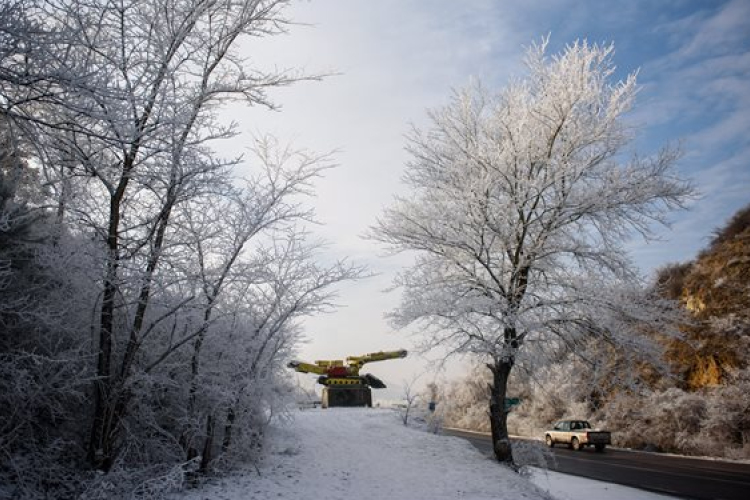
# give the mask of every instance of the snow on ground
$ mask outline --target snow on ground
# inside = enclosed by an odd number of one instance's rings
[[[674,500],[676,497],[646,491],[610,483],[588,479],[576,476],[533,468],[531,478],[532,482],[544,490],[550,492],[556,500],[604,499],[609,500]]]
[[[270,436],[271,456],[260,467],[260,477],[251,469],[246,474],[224,478],[195,491],[186,492],[182,499],[238,500],[283,498],[293,499],[308,498],[332,500],[405,499],[445,500],[452,499],[545,499],[550,497],[525,479],[487,459],[464,439],[437,435],[402,426],[395,411],[357,408],[336,408],[325,410],[304,410],[296,413],[293,425],[275,429],[275,435]]]
[[[528,499],[569,499],[592,498],[654,500],[668,498],[634,489],[537,470],[532,475],[532,482],[500,466],[483,455],[465,440],[456,437],[437,435],[403,426],[393,410],[349,408],[336,408],[325,410],[311,409],[295,413],[292,425],[274,427],[269,438],[269,455],[256,472],[255,468],[210,482],[199,489],[187,491],[173,498],[184,500],[230,500],[319,498],[329,500],[422,499],[426,500],[455,499],[477,500]]]

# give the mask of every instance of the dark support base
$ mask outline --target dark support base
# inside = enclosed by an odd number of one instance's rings
[[[364,407],[362,406],[372,407],[372,402],[371,389],[363,385],[348,385],[344,386],[328,386],[323,388],[322,397],[322,408],[335,407]]]

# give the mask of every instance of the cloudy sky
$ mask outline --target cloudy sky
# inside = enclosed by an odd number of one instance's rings
[[[425,125],[426,110],[446,104],[451,89],[465,86],[473,78],[479,78],[487,88],[502,88],[511,76],[523,76],[523,48],[549,34],[552,53],[577,39],[615,43],[619,78],[637,70],[642,89],[630,119],[641,131],[632,148],[647,155],[667,143],[681,143],[684,154],[679,170],[697,185],[701,196],[684,212],[674,215],[672,228],[660,230],[658,242],[633,241],[631,253],[645,276],[664,263],[691,259],[717,226],[750,201],[750,1],[679,0],[614,2],[559,0],[314,0],[293,2],[286,15],[296,23],[285,36],[253,40],[243,46],[243,53],[261,69],[300,67],[311,73],[336,73],[320,82],[306,82],[272,92],[271,97],[281,108],[279,112],[237,107],[226,112],[249,134],[271,133],[300,147],[321,151],[334,151],[337,167],[320,180],[314,202],[321,225],[314,233],[329,242],[330,256],[347,256],[370,267],[377,277],[340,287],[339,311],[307,322],[308,340],[299,353],[306,360],[339,358],[384,349],[409,348],[414,340],[405,332],[394,332],[383,316],[398,303],[398,292],[384,293],[398,268],[408,263],[407,257],[386,257],[384,251],[361,237],[395,194],[406,194],[400,180],[406,160],[404,135],[411,124]],[[397,397],[400,383],[419,375],[422,382],[431,380],[434,362],[412,358],[370,365],[370,369],[395,389],[384,394]],[[249,135],[226,146],[229,151],[242,150]],[[454,363],[451,374],[461,371]]]

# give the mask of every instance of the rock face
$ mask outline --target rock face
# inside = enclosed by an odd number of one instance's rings
[[[694,320],[693,324],[685,327],[687,338],[685,342],[676,342],[669,346],[669,357],[682,374],[687,389],[693,390],[722,383],[731,369],[746,367],[750,361],[747,354],[750,343],[750,205],[736,214],[725,227],[716,232],[709,246],[692,262],[670,266],[660,271],[659,280],[667,297],[680,300],[690,312]]]

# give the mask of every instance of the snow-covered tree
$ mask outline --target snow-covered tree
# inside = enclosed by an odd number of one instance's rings
[[[106,470],[111,466],[116,453],[119,422],[128,405],[127,383],[146,335],[154,331],[153,316],[149,324],[149,310],[168,282],[159,273],[175,246],[171,226],[179,205],[204,192],[228,185],[222,179],[235,161],[218,158],[209,145],[211,141],[235,135],[233,126],[220,124],[215,115],[220,104],[232,101],[269,105],[265,89],[295,81],[299,75],[284,71],[265,73],[249,66],[233,48],[240,37],[269,35],[283,31],[282,0],[143,0],[131,2],[90,2],[75,0],[51,0],[29,4],[40,36],[15,39],[24,57],[12,53],[3,100],[7,114],[20,123],[39,132],[38,144],[52,185],[57,188],[61,216],[66,213],[96,234],[108,251],[98,315],[98,354],[93,423],[89,449],[90,460]],[[71,184],[83,186],[84,195],[72,200],[63,195]],[[18,79],[28,69],[35,78]],[[117,346],[117,338],[128,338],[125,346]]]
[[[81,361],[94,364],[95,374],[87,374],[90,418],[79,418],[77,425],[90,425],[89,438],[79,441],[88,448],[88,461],[101,470],[148,464],[169,465],[205,450],[202,463],[209,463],[214,429],[225,428],[223,448],[229,449],[245,414],[264,415],[284,383],[278,372],[300,336],[299,318],[329,308],[335,283],[359,276],[361,270],[344,262],[318,264],[320,245],[310,242],[304,226],[313,218],[303,199],[314,191],[313,182],[329,164],[327,157],[274,146],[270,140],[258,141],[247,179],[239,179],[233,170],[243,159],[218,155],[216,141],[237,135],[235,124],[220,122],[217,110],[230,102],[273,107],[267,89],[317,77],[286,69],[261,70],[237,51],[238,40],[284,33],[287,25],[283,12],[289,0],[136,0],[132,1],[18,0],[0,5],[0,113],[30,145],[32,161],[44,185],[47,225],[58,225],[48,245],[61,245],[58,235],[68,232],[87,244],[86,255],[92,255],[87,293],[74,296],[76,305],[88,312],[88,324],[74,328],[89,351]],[[0,285],[11,279],[0,264]]]
[[[620,81],[613,79],[612,46],[575,42],[557,55],[547,56],[547,39],[529,48],[525,61],[530,73],[494,95],[477,84],[455,93],[447,107],[430,112],[430,127],[413,130],[408,139],[409,162],[404,179],[412,191],[409,197],[397,199],[373,228],[373,237],[397,251],[417,251],[416,263],[396,279],[403,292],[402,305],[391,314],[395,326],[422,325],[428,347],[442,345],[453,351],[482,355],[491,371],[490,421],[496,457],[502,462],[513,463],[503,403],[509,375],[517,362],[531,368],[559,349],[575,350],[591,336],[601,337],[624,353],[643,353],[651,347],[642,332],[648,328],[670,328],[663,320],[670,305],[645,292],[622,244],[635,232],[649,237],[653,223],[664,223],[667,209],[678,207],[692,194],[692,187],[675,174],[676,151],[666,148],[651,157],[624,158],[623,151],[633,136],[622,116],[631,108],[637,91],[635,73]]]
[[[270,137],[257,141],[255,150],[260,166],[258,174],[246,181],[242,189],[236,189],[219,204],[214,196],[194,201],[185,207],[182,231],[188,252],[186,274],[194,273],[201,318],[200,325],[179,342],[192,341],[190,395],[187,406],[192,435],[211,436],[210,432],[196,428],[196,422],[205,418],[210,422],[217,421],[215,405],[204,405],[210,415],[199,418],[195,402],[202,365],[222,366],[223,371],[234,364],[234,370],[221,379],[223,384],[232,383],[233,401],[223,403],[227,417],[225,447],[229,447],[237,406],[249,388],[241,385],[238,391],[236,381],[245,380],[248,386],[256,385],[260,373],[272,371],[292,349],[299,337],[298,321],[301,317],[324,311],[331,306],[332,288],[338,282],[359,277],[363,270],[342,260],[327,266],[316,263],[320,248],[309,240],[299,224],[312,219],[313,213],[301,203],[301,196],[312,193],[312,182],[328,166],[327,157],[279,146]],[[221,317],[233,316],[239,322],[235,332],[212,328],[216,313]],[[210,347],[215,361],[202,362],[204,345],[207,340],[219,344]],[[194,439],[186,439],[187,458],[191,459],[199,454]]]

